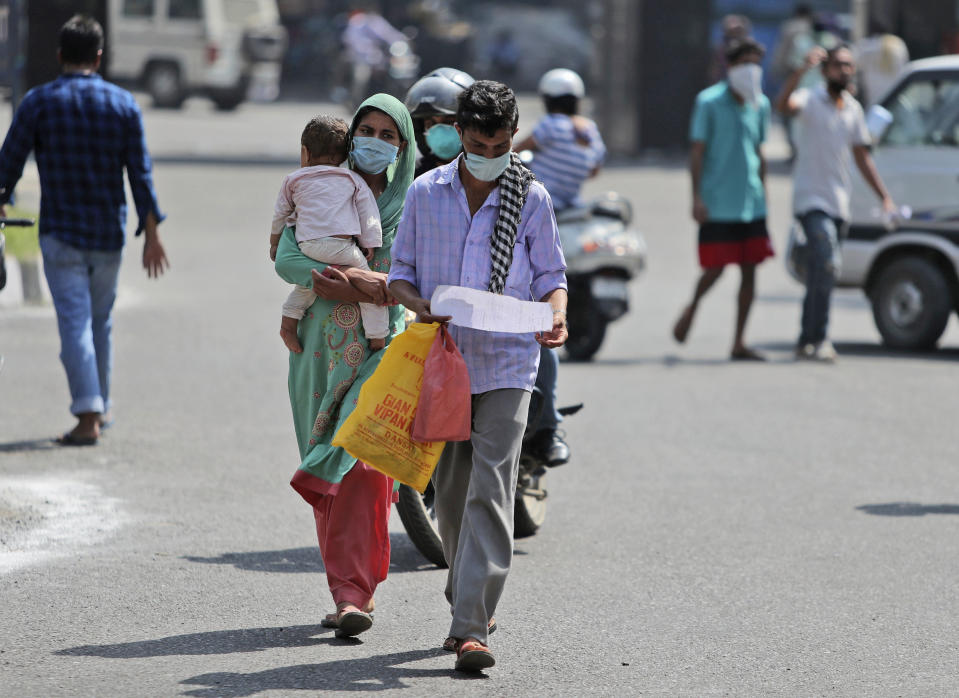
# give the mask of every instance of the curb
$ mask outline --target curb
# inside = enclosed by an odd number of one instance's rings
[[[0,308],[17,308],[25,304],[38,305],[45,304],[50,301],[50,294],[42,270],[42,259],[38,257],[21,261],[13,257],[7,257],[5,261],[8,277],[6,286],[0,293]]]

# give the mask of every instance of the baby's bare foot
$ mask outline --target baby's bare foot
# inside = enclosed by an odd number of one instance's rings
[[[298,340],[298,319],[283,316],[281,322],[280,336],[288,350],[294,353],[302,353],[302,348]]]
[[[383,349],[385,346],[385,338],[372,338],[368,340],[370,350],[374,352]]]
[[[302,353],[302,348],[298,340],[297,334],[288,330],[282,329],[280,331],[280,335],[284,343],[288,350],[294,353]]]

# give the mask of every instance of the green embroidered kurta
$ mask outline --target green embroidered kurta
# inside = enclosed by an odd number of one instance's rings
[[[355,406],[362,383],[372,374],[383,354],[382,350],[370,355],[357,303],[333,301],[317,298],[299,324],[298,332],[303,353],[290,355],[288,386],[297,441],[302,461],[290,484],[311,504],[315,504],[319,496],[336,493],[340,482],[356,463],[356,459],[340,448],[331,446],[333,435]],[[390,250],[401,215],[406,192],[412,180],[415,162],[415,152],[412,122],[404,105],[390,95],[378,94],[364,101],[357,113],[368,107],[379,108],[393,119],[407,145],[387,171],[388,186],[377,200],[383,231],[383,243],[370,263],[371,271],[387,273],[390,266]],[[292,229],[287,228],[281,237],[275,263],[276,272],[288,282],[306,286],[312,286],[311,269],[322,270],[327,266],[300,253]],[[405,329],[403,306],[389,308],[390,331],[387,341]],[[349,132],[355,131],[358,119],[355,115]]]

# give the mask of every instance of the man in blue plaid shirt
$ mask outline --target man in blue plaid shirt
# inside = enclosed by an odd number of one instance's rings
[[[60,29],[58,55],[63,75],[28,92],[15,114],[0,153],[0,215],[6,215],[6,208],[30,151],[35,153],[41,188],[39,234],[45,272],[56,311],[61,342],[61,355],[72,396],[71,412],[79,419],[77,426],[58,440],[65,445],[95,445],[102,427],[110,421],[110,376],[112,365],[112,309],[116,295],[126,214],[123,172],[126,168],[139,218],[136,234],[145,233],[142,261],[149,277],[156,278],[169,266],[156,226],[164,218],[157,204],[140,111],[131,94],[107,82],[96,73],[102,57],[103,30],[97,21],[77,14]]]

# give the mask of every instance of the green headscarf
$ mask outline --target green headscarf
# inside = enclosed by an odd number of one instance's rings
[[[373,373],[384,352],[369,353],[356,304],[317,298],[299,324],[298,333],[304,352],[290,355],[288,385],[296,435],[302,461],[292,483],[295,489],[312,505],[319,495],[331,490],[355,464],[356,459],[330,443],[337,428],[352,410],[363,382]],[[404,105],[389,95],[377,94],[364,101],[357,113],[368,107],[379,109],[393,119],[406,146],[387,170],[387,187],[377,199],[383,230],[383,245],[375,250],[370,266],[372,271],[389,272],[390,250],[403,209],[407,189],[412,181],[415,167],[415,146],[412,121]],[[286,281],[304,286],[312,286],[311,270],[315,268],[321,271],[327,266],[303,255],[298,246],[292,228],[287,228],[281,237],[275,263],[276,272]],[[391,332],[398,333],[405,328],[404,309],[400,306],[389,307]],[[354,132],[359,120],[355,115],[349,132]]]
[[[378,109],[391,117],[396,124],[400,135],[406,145],[398,155],[396,160],[387,170],[388,186],[377,200],[380,212],[384,241],[388,237],[391,241],[401,217],[407,190],[413,180],[416,154],[412,119],[404,104],[390,94],[378,93],[365,100],[356,111],[350,126],[351,142],[361,117],[370,108]]]

